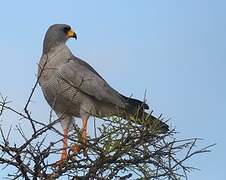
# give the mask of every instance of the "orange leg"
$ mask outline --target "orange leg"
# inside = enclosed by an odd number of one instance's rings
[[[66,127],[64,130],[63,144],[63,148],[61,154],[61,159],[55,163],[54,162],[54,166],[61,165],[66,160],[68,155],[67,151],[68,143],[68,130]]]
[[[84,156],[88,155],[87,154],[87,128],[88,118],[82,118],[82,122],[83,126],[82,131],[82,141],[84,148]],[[80,151],[80,147],[77,145],[73,145],[72,148],[73,153],[78,153]]]
[[[63,161],[67,159],[67,154],[68,140],[68,129],[66,128],[65,127],[64,132],[63,145],[63,149],[61,155],[61,161]]]
[[[84,147],[84,155],[87,156],[87,130],[88,118],[82,118],[83,127],[82,134],[82,140]]]

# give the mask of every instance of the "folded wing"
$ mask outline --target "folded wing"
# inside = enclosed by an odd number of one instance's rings
[[[73,57],[67,61],[69,62],[67,62],[60,67],[58,73],[62,79],[73,87],[77,89],[83,93],[94,98],[96,100],[101,101],[107,103],[109,103],[122,108],[125,108],[125,104],[126,100],[104,80],[89,64],[82,60],[74,56],[71,56]]]

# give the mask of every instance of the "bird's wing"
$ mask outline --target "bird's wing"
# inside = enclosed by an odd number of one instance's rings
[[[110,86],[89,64],[82,60],[74,56],[71,56],[73,57],[67,61],[69,62],[67,62],[60,67],[58,72],[61,78],[66,82],[75,88],[87,95],[91,96],[97,100],[100,101],[116,105],[116,106],[124,108],[125,106],[125,101],[126,101],[117,91],[110,87]]]

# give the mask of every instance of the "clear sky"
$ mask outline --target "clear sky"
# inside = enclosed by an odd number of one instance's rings
[[[225,163],[226,143],[225,133],[226,123],[225,115],[226,107],[226,85],[225,81],[226,73],[226,1],[222,0],[143,0],[137,1],[133,0],[116,0],[106,1],[102,0],[90,1],[85,0],[51,1],[10,1],[2,0],[0,7],[0,60],[1,64],[0,79],[0,92],[11,100],[14,107],[22,109],[36,78],[37,64],[41,55],[43,37],[49,25],[56,23],[68,23],[76,30],[78,37],[77,41],[72,40],[68,43],[74,54],[84,59],[96,69],[113,87],[126,95],[132,95],[138,98],[143,98],[144,90],[148,91],[148,101],[151,107],[157,114],[162,113],[166,117],[172,117],[170,124],[180,132],[180,138],[199,137],[205,140],[200,144],[204,146],[216,142],[216,146],[212,148],[213,152],[193,159],[193,165],[201,169],[190,174],[190,179],[195,180],[221,180],[226,179]],[[40,88],[38,88],[34,98],[34,114],[46,117],[49,108],[42,96]],[[2,121],[3,126],[11,123],[16,120],[11,117],[6,121]],[[0,178],[5,174],[0,173]]]

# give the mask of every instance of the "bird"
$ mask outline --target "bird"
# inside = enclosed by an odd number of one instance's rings
[[[110,86],[96,70],[85,61],[75,56],[66,44],[67,41],[72,38],[77,39],[77,35],[70,25],[64,24],[53,24],[48,29],[44,37],[42,54],[38,66],[38,81],[46,100],[51,107],[53,109],[60,120],[63,130],[63,146],[59,162],[64,162],[68,156],[67,147],[68,149],[68,137],[69,129],[73,123],[73,117],[82,118],[82,141],[85,147],[87,144],[87,127],[89,116],[106,117],[117,116],[128,120],[130,116],[137,114],[138,118],[144,117],[146,122],[156,123],[159,127],[161,133],[166,133],[169,129],[168,125],[145,111],[149,109],[149,106],[143,101],[123,95]],[[75,152],[79,152],[79,148],[75,148]],[[135,119],[134,122],[139,124],[140,121],[135,122]]]

